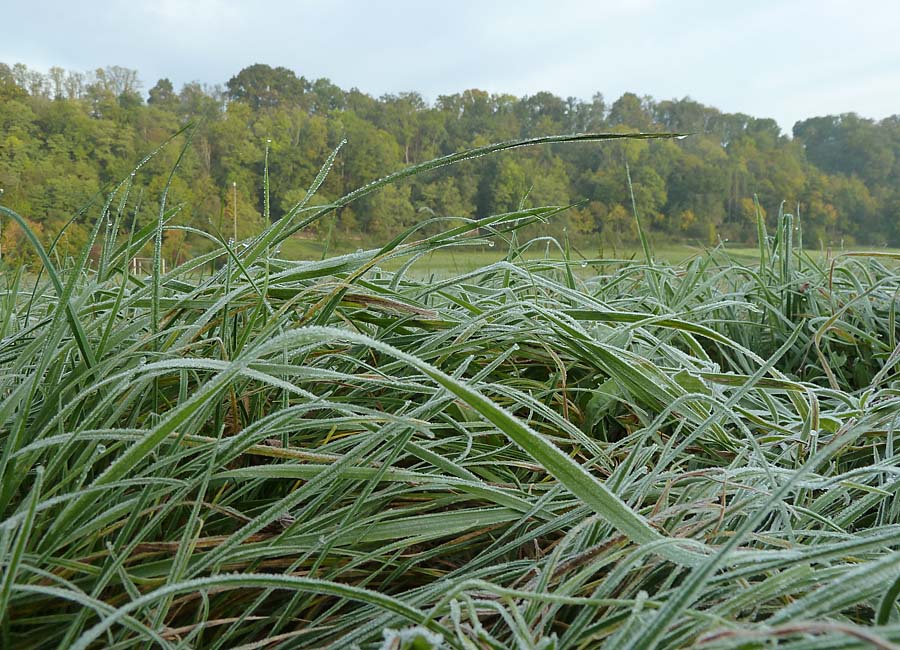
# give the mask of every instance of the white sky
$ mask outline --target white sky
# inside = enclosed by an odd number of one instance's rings
[[[287,67],[308,78],[327,77],[346,90],[354,86],[371,94],[416,90],[429,99],[470,88],[521,95],[547,90],[561,96],[588,99],[599,90],[610,102],[627,90],[664,99],[687,96],[725,111],[775,118],[788,133],[796,120],[817,115],[854,111],[875,119],[900,112],[900,3],[887,1],[801,0],[551,0],[393,0],[257,0],[0,0],[0,62],[21,62],[43,71],[53,65],[80,71],[113,64],[138,69],[146,91],[161,77],[169,77],[178,88],[187,80],[223,84],[245,66],[256,63]]]

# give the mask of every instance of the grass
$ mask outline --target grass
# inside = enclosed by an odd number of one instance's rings
[[[461,249],[452,247],[435,249],[422,257],[405,272],[421,279],[433,275],[442,279],[488,266],[506,258],[507,246],[489,246],[487,241],[484,245],[471,245]],[[742,244],[720,244],[714,247],[681,242],[659,241],[653,243],[654,260],[674,266],[686,265],[695,259],[725,251],[730,259],[745,265],[752,265],[759,262],[759,247]],[[627,243],[616,247],[606,246],[600,241],[586,240],[571,248],[570,257],[580,262],[591,261],[583,272],[577,264],[572,271],[579,276],[589,276],[597,270],[597,264],[602,261],[605,268],[609,268],[617,261],[624,263],[642,259],[643,254],[639,243]],[[293,261],[318,260],[325,256],[346,254],[374,245],[360,240],[334,242],[327,249],[321,240],[302,237],[291,237],[281,246],[280,257]],[[519,251],[519,259],[531,262],[541,260],[559,260],[564,254],[560,243],[541,240]],[[831,259],[857,249],[832,249],[825,251],[817,249],[806,252],[820,263],[827,265]],[[404,259],[387,260],[383,265],[384,269],[394,271],[403,265]],[[873,250],[880,254],[887,253],[900,260],[900,249],[883,247]]]
[[[507,252],[506,246],[490,246],[486,244],[479,246],[468,246],[463,249],[443,248],[432,251],[418,261],[410,270],[420,276],[434,273],[442,277],[469,272],[505,259]],[[341,242],[326,249],[322,240],[294,237],[284,243],[281,249],[281,257],[296,261],[320,259],[324,256],[351,253],[363,246],[372,247],[361,241]],[[643,254],[638,242],[615,247],[604,246],[600,241],[588,241],[580,243],[572,253],[572,257],[581,260],[616,260],[629,261],[641,258]],[[677,266],[693,258],[707,254],[710,248],[695,244],[666,242],[654,245],[654,258]],[[561,258],[560,243],[541,241],[523,250],[520,257],[527,260],[556,259]],[[758,260],[758,247],[728,246],[729,254],[743,262]],[[401,260],[385,263],[385,269],[395,270],[403,264]]]
[[[0,646],[14,648],[577,648],[892,648],[900,644],[900,474],[895,430],[900,408],[897,310],[900,282],[890,255],[825,258],[796,249],[790,214],[771,236],[760,223],[761,244],[748,258],[717,249],[677,264],[642,253],[629,263],[583,260],[560,245],[558,256],[530,255],[515,230],[559,211],[555,208],[525,210],[420,238],[411,230],[383,247],[308,261],[285,260],[274,252],[304,226],[380,183],[327,207],[299,206],[261,235],[167,270],[136,278],[127,271],[130,256],[161,237],[170,214],[163,200],[158,222],[127,236],[118,231],[129,208],[127,182],[113,193],[91,239],[103,250],[98,264],[85,255],[58,270],[47,252],[41,279],[22,285],[23,272],[9,277],[0,304]],[[414,271],[430,254],[477,261],[427,277]],[[396,177],[521,144],[507,143],[424,165]],[[499,259],[487,260],[475,227],[491,228]],[[215,259],[221,269],[202,275]]]

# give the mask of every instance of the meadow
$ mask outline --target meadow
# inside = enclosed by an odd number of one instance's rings
[[[481,244],[473,243],[460,250],[453,247],[437,249],[423,256],[406,271],[414,275],[425,276],[432,274],[442,277],[465,273],[496,263],[506,258],[508,247],[495,245],[501,240],[487,239]],[[587,241],[570,246],[569,255],[579,262],[588,262],[587,271],[581,271],[578,265],[573,266],[573,271],[583,276],[592,274],[598,268],[617,264],[629,264],[644,257],[639,243],[629,243],[616,247],[605,246],[599,242]],[[285,258],[295,260],[317,260],[324,256],[350,253],[367,244],[362,240],[355,242],[343,242],[328,247],[321,240],[310,240],[294,237],[284,243],[281,253]],[[653,246],[654,260],[676,265],[688,262],[694,258],[708,254],[712,247],[676,242]],[[517,259],[532,262],[540,260],[558,261],[565,256],[564,245],[554,239],[544,239],[539,241],[531,240],[531,245],[517,250]],[[747,263],[758,259],[758,247],[728,246],[729,255]],[[394,271],[403,266],[403,259],[388,260],[382,265],[384,269]]]
[[[12,648],[381,648],[392,650],[515,648],[896,648],[900,642],[900,475],[896,429],[900,409],[898,301],[900,286],[892,252],[823,254],[800,248],[794,216],[782,213],[772,233],[759,218],[757,248],[668,255],[643,237],[638,251],[612,260],[576,251],[564,241],[520,241],[518,229],[558,215],[562,208],[534,208],[468,222],[422,224],[440,232],[423,237],[415,227],[378,248],[288,259],[293,236],[332,211],[403,177],[515,147],[577,139],[562,136],[492,145],[403,170],[322,207],[302,202],[258,236],[240,242],[216,241],[213,251],[162,271],[162,239],[172,213],[163,195],[157,221],[131,233],[123,228],[133,201],[128,180],[113,190],[79,259],[59,260],[11,209],[0,213],[25,229],[43,262],[37,277],[8,272],[0,305],[0,646]],[[152,272],[134,275],[128,262],[148,245],[155,251]],[[307,194],[308,202],[330,169],[330,159]]]

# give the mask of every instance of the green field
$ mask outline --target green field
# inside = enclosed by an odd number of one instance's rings
[[[434,251],[423,255],[410,266],[407,273],[418,278],[431,277],[443,278],[465,273],[506,260],[510,249],[508,242],[502,242],[491,247],[485,244],[472,244]],[[634,264],[642,261],[643,255],[639,243],[613,249],[588,244],[572,248],[570,262],[574,273],[582,277],[594,274],[601,269],[616,265]],[[296,261],[320,260],[323,254],[346,254],[354,252],[356,248],[341,245],[328,249],[320,242],[294,239],[282,246],[282,257]],[[653,248],[654,259],[672,264],[681,264],[708,254],[711,249],[687,244],[671,244]],[[516,260],[535,264],[543,260],[559,260],[564,257],[564,252],[559,244],[548,247],[544,241],[516,253]],[[758,260],[758,247],[729,247],[726,254],[733,259],[750,264]],[[399,269],[407,260],[388,260],[379,267],[391,271]]]
[[[649,261],[642,246],[610,263],[595,252],[511,245],[514,230],[543,213],[532,210],[482,221],[500,244],[471,246],[473,224],[420,239],[413,232],[381,248],[322,255],[311,243],[290,237],[333,207],[295,211],[254,239],[225,246],[175,268],[130,274],[128,261],[148,244],[161,251],[163,221],[133,233],[98,218],[89,249],[61,269],[33,237],[45,263],[38,278],[7,273],[0,302],[0,646],[6,648],[382,648],[392,650],[515,648],[895,648],[900,642],[900,452],[896,433],[900,412],[900,279],[889,256],[807,254],[795,248],[790,214],[753,249],[703,251],[658,247]],[[4,219],[25,220],[1,207]]]
[[[421,257],[410,269],[417,275],[435,274],[442,276],[468,272],[506,259],[510,248],[508,241],[497,239],[493,247],[483,243],[436,250]],[[654,260],[674,265],[680,265],[711,254],[720,255],[744,264],[759,264],[759,249],[757,245],[737,244],[726,244],[713,247],[686,243],[651,243]],[[571,245],[570,255],[574,271],[582,275],[590,274],[615,262],[628,263],[642,262],[644,255],[639,242],[613,247],[592,240]],[[343,242],[327,247],[320,241],[295,237],[283,243],[281,256],[293,261],[318,260],[324,256],[351,253],[362,247],[373,247],[372,243],[359,241],[349,245]],[[516,258],[533,262],[543,259],[561,259],[565,254],[563,245],[557,242],[549,245],[543,241],[524,248]],[[808,253],[818,261],[827,262],[836,256],[851,252],[867,252],[865,247],[856,249],[813,250]],[[900,255],[900,249],[879,247],[871,250],[881,255],[886,253]],[[388,261],[383,268],[394,270],[403,264],[398,261]],[[584,272],[579,270],[585,261],[589,270]]]

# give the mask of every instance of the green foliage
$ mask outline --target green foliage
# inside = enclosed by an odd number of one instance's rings
[[[366,201],[402,221],[418,174],[431,173],[448,183],[447,166],[509,149],[479,165],[554,165],[574,150],[589,157],[624,143],[608,135],[512,140],[423,163],[326,202],[316,194],[340,168],[337,149],[285,217],[232,243],[193,231],[206,252],[161,270],[168,241],[190,232],[179,220],[193,211],[164,199],[197,190],[175,174],[149,175],[152,166],[168,160],[191,178],[202,165],[202,149],[165,148],[85,213],[82,248],[63,258],[24,217],[4,207],[0,213],[41,260],[40,275],[6,274],[0,304],[0,646],[14,648],[162,648],[351,647],[390,650],[498,648],[891,648],[900,642],[900,477],[896,435],[900,405],[900,279],[893,254],[808,255],[800,246],[794,214],[756,212],[758,264],[746,265],[718,248],[676,267],[658,260],[583,259],[566,243],[541,239],[542,257],[520,236],[535,224],[566,217],[556,208],[516,207],[509,213],[408,230],[382,247],[313,261],[284,261],[276,252],[289,236]],[[432,251],[482,249],[488,233],[502,260],[454,277],[421,279],[415,265]],[[130,260],[154,241],[153,273],[135,272]],[[634,168],[634,191],[654,194],[655,178]],[[162,197],[141,197],[140,183]],[[156,203],[150,216],[137,203]]]
[[[356,245],[393,237],[424,216],[479,218],[524,206],[586,204],[552,226],[529,228],[527,235],[568,235],[583,244],[632,245],[637,237],[627,216],[633,210],[625,176],[626,162],[632,170],[634,196],[651,238],[714,245],[719,239],[756,243],[754,203],[757,199],[772,229],[783,201],[797,209],[808,245],[824,248],[856,243],[900,245],[900,121],[895,117],[876,122],[849,114],[798,121],[789,140],[772,120],[722,112],[687,98],[660,101],[627,93],[610,104],[599,93],[589,101],[562,99],[544,91],[521,98],[474,89],[439,97],[431,106],[415,92],[373,98],[355,89],[346,92],[327,79],[308,79],[285,68],[256,63],[241,70],[222,87],[188,83],[178,93],[169,79],[159,79],[149,90],[144,105],[137,72],[115,65],[83,74],[53,68],[44,75],[20,65],[0,66],[0,201],[40,228],[45,245],[72,217],[69,252],[78,251],[92,225],[76,212],[91,196],[100,201],[133,164],[189,121],[197,123],[193,149],[188,153],[169,201],[185,206],[175,222],[203,230],[210,223],[223,230],[232,209],[232,184],[237,183],[243,236],[262,228],[264,151],[269,146],[270,220],[288,213],[318,172],[315,162],[325,159],[344,139],[348,140],[318,197],[339,197],[388,171],[491,142],[563,132],[690,132],[685,141],[621,141],[601,149],[583,146],[524,151],[514,157],[478,162],[421,176],[341,210],[334,220],[341,238]],[[171,166],[173,153],[165,151],[136,176],[133,191],[157,198],[160,188],[149,183]],[[186,233],[177,247],[166,247],[166,255],[197,256],[209,251],[208,241]],[[122,222],[125,230],[155,217],[156,207],[146,202],[134,217]],[[33,252],[9,243],[8,263],[36,262]]]
[[[308,90],[308,84],[305,79],[299,78],[290,70],[283,67],[273,68],[264,64],[254,64],[242,70],[228,81],[227,86],[230,98],[234,100],[246,102],[254,109],[276,107],[283,103],[301,103],[304,95]]]

